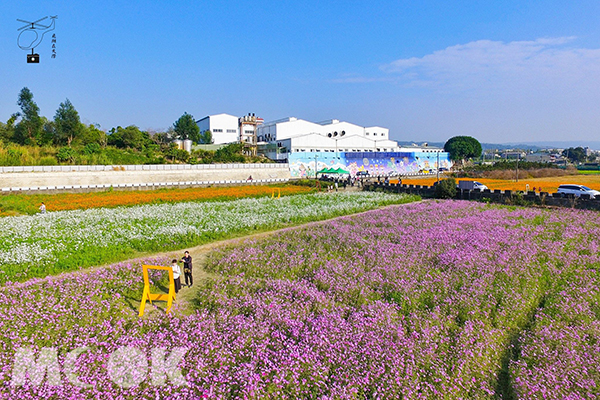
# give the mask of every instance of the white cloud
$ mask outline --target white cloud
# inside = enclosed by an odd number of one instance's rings
[[[402,83],[421,86],[433,86],[443,89],[504,89],[525,87],[538,90],[572,87],[573,85],[589,88],[589,86],[600,87],[600,49],[577,48],[572,45],[576,38],[572,37],[560,37],[558,38],[543,38],[532,41],[519,41],[507,42],[483,40],[448,47],[424,56],[397,60],[382,66],[381,70],[399,78]]]

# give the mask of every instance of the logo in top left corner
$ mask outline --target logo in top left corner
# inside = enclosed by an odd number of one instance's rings
[[[22,27],[18,28],[19,34],[17,39],[17,43],[20,48],[27,51],[31,50],[31,53],[27,53],[27,63],[40,63],[40,55],[35,52],[35,48],[41,44],[47,34],[55,29],[55,25],[57,16],[47,16],[34,22],[18,19],[16,20],[24,24]],[[54,49],[55,44],[55,35],[53,35],[53,51],[52,58],[56,57]],[[49,25],[44,25],[47,23],[46,19],[50,19]],[[43,24],[42,21],[46,21]]]

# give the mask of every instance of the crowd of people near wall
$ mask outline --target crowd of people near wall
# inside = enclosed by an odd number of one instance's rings
[[[333,185],[328,185],[328,189],[337,191],[340,186],[344,189],[349,186],[352,187],[356,186],[360,188],[364,187],[365,181],[369,178],[365,176],[350,176],[350,175],[339,177],[341,176],[330,176],[325,174],[320,177],[320,181],[331,182]],[[377,183],[389,184],[389,176],[376,176]],[[401,184],[403,180],[398,179],[399,184]]]

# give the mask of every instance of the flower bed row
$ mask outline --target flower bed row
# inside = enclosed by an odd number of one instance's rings
[[[303,387],[317,387],[320,395],[345,395],[352,393],[389,398],[591,398],[599,394],[600,374],[595,366],[600,364],[600,216],[589,212],[559,212],[475,205],[462,202],[427,202],[335,220],[333,224],[221,251],[213,256],[208,270],[222,274],[224,279],[207,287],[201,298],[202,309],[227,310],[271,326],[293,343],[303,343],[305,332],[317,329],[313,324],[322,318],[329,319],[332,310],[344,315],[347,322],[366,312],[371,320],[362,322],[360,332],[375,336],[365,341],[350,335],[340,337],[323,330],[317,352],[302,347],[301,360],[310,366],[312,381]],[[293,283],[299,292],[319,293],[318,302],[301,295],[272,298],[270,285]],[[293,317],[277,319],[265,315],[264,308],[286,309]],[[262,391],[268,391],[268,382],[263,382]]]
[[[6,216],[12,213],[33,214],[39,212],[40,203],[44,202],[49,211],[59,211],[96,208],[140,205],[141,204],[170,203],[190,201],[227,200],[249,197],[271,196],[274,189],[277,194],[285,195],[309,193],[311,188],[290,185],[253,186],[217,187],[210,187],[179,189],[166,189],[143,191],[114,191],[79,193],[66,193],[50,195],[8,195],[0,197],[0,216]]]
[[[42,215],[0,218],[0,282],[27,279],[128,258],[138,253],[183,248],[247,232],[263,230],[362,211],[389,204],[413,201],[418,197],[357,192],[341,193],[286,196],[276,199],[268,197],[198,203],[194,202],[55,212]]]
[[[555,193],[561,184],[575,184],[584,185],[596,190],[600,190],[600,179],[598,175],[589,175],[580,174],[573,175],[539,178],[523,178],[516,182],[512,179],[473,178],[455,178],[456,181],[463,180],[475,180],[484,184],[492,190],[532,191],[534,187],[537,192]],[[427,178],[411,179],[404,179],[402,183],[406,184],[432,186],[437,180],[436,176]],[[397,183],[393,179],[391,183]]]

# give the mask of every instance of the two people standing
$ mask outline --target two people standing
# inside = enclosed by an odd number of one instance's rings
[[[193,285],[192,266],[192,258],[189,252],[185,250],[184,256],[180,261],[184,264],[183,268],[183,272],[185,277],[185,286],[191,287]],[[174,284],[175,288],[175,293],[178,293],[182,286],[180,276],[181,278],[181,269],[178,264],[178,260],[174,259],[173,258],[171,267],[173,271]]]

